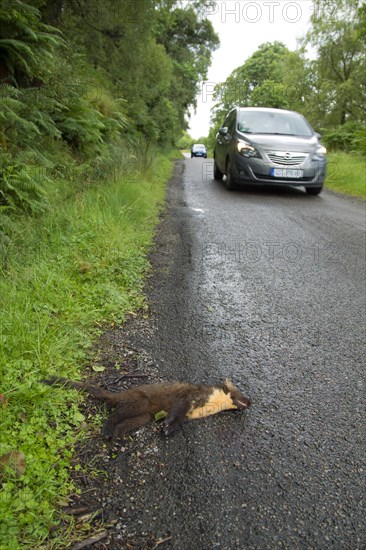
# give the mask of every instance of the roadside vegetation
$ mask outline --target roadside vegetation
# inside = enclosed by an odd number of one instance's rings
[[[19,450],[24,454],[26,467],[20,470],[11,460],[6,476],[1,481],[0,517],[4,520],[0,529],[0,548],[29,547],[42,540],[57,523],[53,507],[65,504],[72,485],[68,481],[68,465],[76,438],[74,431],[82,429],[85,419],[77,409],[79,398],[70,397],[70,392],[51,391],[39,382],[50,375],[60,375],[72,378],[80,377],[80,367],[84,364],[93,341],[102,328],[113,323],[122,323],[127,313],[143,307],[143,278],[148,266],[146,255],[164,196],[165,184],[170,174],[171,163],[159,155],[147,171],[111,181],[86,189],[66,181],[62,191],[40,222],[19,221],[17,237],[8,246],[2,258],[0,338],[1,390],[4,397],[0,413],[1,427],[1,455],[10,450]]]
[[[341,152],[328,153],[328,162],[327,177],[325,181],[326,187],[336,192],[365,199],[366,197],[366,157],[359,154],[354,154]]]
[[[39,381],[52,374],[80,377],[92,345],[103,326],[123,322],[127,314],[144,306],[143,281],[148,267],[147,256],[171,171],[171,152],[175,140],[188,125],[184,114],[194,105],[200,81],[205,78],[212,51],[218,46],[218,37],[204,16],[205,6],[194,0],[186,5],[170,0],[92,0],[4,0],[0,7],[0,434],[0,549],[67,547],[67,541],[50,541],[49,535],[61,520],[58,511],[73,489],[68,475],[75,441],[82,436],[85,420],[76,407],[79,397],[63,391],[51,391]]]

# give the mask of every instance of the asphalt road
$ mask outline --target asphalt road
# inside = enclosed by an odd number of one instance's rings
[[[212,160],[186,159],[178,163],[168,194],[168,206],[152,260],[154,268],[150,286],[151,321],[147,330],[135,335],[136,345],[144,346],[158,366],[161,378],[213,384],[229,376],[252,401],[252,408],[244,413],[225,413],[185,424],[180,432],[168,441],[154,433],[134,474],[132,503],[123,504],[126,515],[134,519],[127,528],[135,534],[153,533],[163,549],[185,550],[302,548],[311,549],[366,549],[365,502],[365,271],[365,206],[360,202],[324,192],[319,197],[308,196],[302,188],[253,188],[230,192],[212,178]]]

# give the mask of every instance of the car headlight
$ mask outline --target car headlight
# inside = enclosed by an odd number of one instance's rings
[[[323,146],[319,146],[313,155],[312,158],[313,161],[323,161],[326,153],[327,152],[325,147]]]
[[[237,145],[237,149],[239,153],[240,154],[245,157],[250,158],[261,158],[259,152],[252,146],[244,141],[238,140]]]

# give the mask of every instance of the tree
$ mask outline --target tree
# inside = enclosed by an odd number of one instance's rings
[[[311,18],[311,28],[304,39],[304,47],[309,45],[316,49],[317,59],[314,65],[315,77],[313,95],[323,107],[322,122],[323,126],[333,126],[351,120],[365,121],[366,115],[366,60],[365,31],[365,8],[360,0],[328,0],[324,1],[316,0],[314,13]]]
[[[286,96],[286,90],[284,84],[280,82],[276,82],[272,80],[267,80],[261,84],[254,89],[251,95],[251,104],[256,107],[266,107],[270,106],[273,108],[288,108],[289,104],[288,100]]]
[[[187,128],[185,116],[190,106],[196,107],[196,98],[199,91],[200,82],[204,81],[207,77],[207,70],[210,65],[212,52],[219,46],[219,39],[213,28],[212,24],[204,16],[204,12],[207,8],[207,4],[195,1],[189,3],[189,5],[171,0],[162,0],[156,3],[158,8],[155,34],[157,42],[162,45],[173,63],[173,77],[169,94],[170,99],[175,103],[177,109],[181,127]]]
[[[182,134],[180,138],[177,143],[177,147],[180,149],[190,149],[192,145],[194,142],[194,140],[190,134],[185,130]]]
[[[285,71],[285,60],[290,52],[282,43],[276,42],[262,44],[244,64],[233,71],[224,82],[216,86],[214,97],[217,102],[213,111],[212,121],[217,128],[229,110],[236,105],[249,106],[288,107],[288,102],[286,95],[286,89],[283,83]]]
[[[218,39],[211,24],[204,16],[205,5],[196,1],[187,3],[173,0],[90,0],[38,0],[42,5],[42,12],[47,21],[56,24],[76,51],[85,56],[88,62],[100,71],[104,71],[113,84],[115,93],[126,100],[125,107],[131,122],[132,133],[143,137],[161,145],[171,142],[187,125],[185,117],[190,105],[194,105],[200,81],[205,78],[212,51],[218,44]]]

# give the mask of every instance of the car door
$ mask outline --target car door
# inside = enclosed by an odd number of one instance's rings
[[[225,120],[216,137],[215,158],[216,163],[220,170],[224,173],[228,149],[234,133],[236,121],[236,109],[233,109],[228,115]]]

